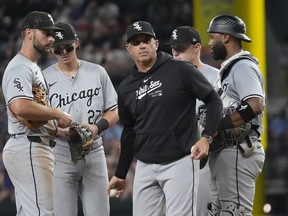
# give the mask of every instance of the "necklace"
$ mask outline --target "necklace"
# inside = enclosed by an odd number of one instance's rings
[[[56,68],[57,68],[59,72],[63,74],[71,77],[74,78],[79,69],[81,65],[81,62],[78,58],[77,61],[77,66],[75,70],[69,71],[62,71],[60,67],[59,68],[59,63],[57,63]]]

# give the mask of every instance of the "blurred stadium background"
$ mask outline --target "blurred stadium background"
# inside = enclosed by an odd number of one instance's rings
[[[30,11],[39,10],[51,13],[56,22],[60,21],[72,23],[78,31],[81,42],[81,48],[79,54],[79,58],[100,64],[105,67],[116,89],[118,85],[127,74],[133,62],[125,49],[125,30],[128,25],[137,20],[150,21],[162,46],[169,40],[170,34],[175,27],[182,25],[190,25],[199,28],[203,39],[202,60],[219,68],[219,62],[212,61],[207,44],[207,35],[206,30],[209,20],[215,15],[222,13],[233,13],[243,18],[247,25],[248,35],[252,35],[253,42],[264,40],[264,44],[253,48],[247,47],[253,54],[260,49],[263,56],[262,68],[266,78],[267,106],[266,113],[267,117],[265,143],[267,143],[266,151],[267,155],[264,170],[258,183],[255,204],[254,215],[288,216],[288,119],[287,115],[288,107],[288,29],[285,24],[287,17],[288,0],[282,0],[199,0],[140,0],[136,1],[124,0],[119,1],[111,0],[0,0],[0,82],[6,66],[9,61],[19,50],[21,43],[19,25],[23,17]],[[11,216],[16,214],[13,187],[3,165],[0,154],[0,216]],[[118,158],[119,140],[122,126],[118,125],[104,132],[104,145],[106,152],[110,178],[113,175]],[[111,199],[111,216],[132,216],[132,203],[131,199],[134,170],[134,165],[132,165],[127,178],[128,182],[125,194],[119,199]],[[0,90],[0,153],[9,137],[7,130],[6,108],[1,88]],[[39,65],[44,69],[55,61],[53,55],[47,55],[40,58]],[[258,27],[264,23],[263,35],[258,36],[254,26]],[[164,46],[159,49],[170,53],[170,49]],[[269,212],[264,211],[264,206],[272,206]],[[83,215],[80,202],[79,204],[79,216]]]

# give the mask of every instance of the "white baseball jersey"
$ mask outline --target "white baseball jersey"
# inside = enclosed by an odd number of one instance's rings
[[[210,153],[209,164],[212,180],[211,184],[212,206],[211,212],[215,212],[217,215],[238,213],[242,215],[252,215],[253,203],[255,191],[255,184],[257,176],[260,174],[263,168],[265,157],[265,153],[257,134],[253,131],[249,136],[250,143],[251,147],[248,147],[248,143],[244,138],[238,141],[235,135],[231,138],[235,144],[228,146],[222,150]],[[239,106],[241,102],[253,97],[257,97],[262,98],[265,102],[264,84],[262,75],[258,66],[252,61],[248,59],[241,59],[234,64],[228,76],[223,75],[224,68],[232,61],[237,58],[241,58],[242,55],[249,55],[250,53],[245,50],[234,55],[222,63],[220,71],[221,80],[221,84],[223,91],[221,98],[223,102],[223,114],[228,109],[233,109]],[[252,125],[257,126],[257,130],[261,135],[262,129],[262,122],[263,112],[251,120]],[[244,146],[248,154],[243,154],[237,149]],[[225,143],[227,137],[221,137],[223,143]]]
[[[219,73],[220,71],[218,69],[207,64],[203,64],[205,65],[203,67],[199,69],[205,77],[213,86],[216,91],[221,87],[220,81],[220,77]],[[197,115],[202,114],[200,113],[204,110],[203,109],[204,102],[197,100],[196,103],[196,111]]]
[[[43,71],[45,77],[49,88],[49,97],[52,107],[58,108],[68,113],[72,116],[73,121],[82,124],[95,124],[102,118],[104,111],[117,107],[117,95],[110,79],[106,71],[102,66],[81,60],[80,67],[75,77],[70,77],[60,72],[56,68],[56,64],[52,65]],[[99,144],[103,143],[98,140]]]
[[[204,167],[199,171],[199,181],[197,197],[196,214],[197,216],[208,215],[208,211],[207,206],[211,201],[210,186],[211,182],[211,178],[210,171],[208,163],[206,163]],[[221,87],[220,78],[220,72],[218,69],[207,64],[204,65],[204,66],[199,69],[203,74],[207,80],[211,83],[216,91]],[[196,111],[198,115],[202,112],[203,112],[205,108],[205,104],[201,101],[197,100],[196,105]]]
[[[18,54],[11,60],[6,69],[3,77],[2,84],[3,91],[6,103],[8,106],[14,99],[21,98],[27,99],[29,100],[33,100],[32,87],[37,86],[43,89],[44,93],[45,91],[48,96],[48,90],[43,76],[42,71],[37,64],[28,59],[24,55]],[[56,125],[53,119],[46,124],[41,127],[33,133],[26,127],[17,120],[10,111],[11,110],[7,109],[8,121],[8,130],[9,134],[27,134],[41,136],[55,136],[56,130]]]
[[[67,215],[71,216],[77,214],[78,194],[82,201],[83,211],[84,215],[106,216],[110,216],[109,198],[105,190],[108,183],[108,172],[104,149],[102,145],[102,138],[100,135],[94,142],[92,150],[82,159],[75,164],[70,159],[69,143],[65,139],[55,138],[56,144],[54,150],[56,161],[54,172],[54,205],[55,215]],[[76,75],[73,77],[68,76],[58,70],[55,64],[43,71],[45,77],[46,77],[49,88],[49,96],[52,106],[60,109],[70,114],[74,121],[80,124],[94,124],[102,118],[104,112],[113,109],[117,107],[117,94],[106,71],[102,66],[82,60]]]
[[[260,97],[265,101],[264,83],[263,78],[259,69],[257,65],[252,61],[247,59],[243,59],[235,64],[230,72],[229,76],[222,80],[221,83],[223,91],[223,96],[221,96],[223,103],[223,108],[224,110],[229,107],[233,106],[235,108],[239,106],[241,102],[246,100],[252,97]],[[244,55],[251,54],[247,51],[243,51],[238,53],[221,64],[221,70],[231,61],[234,59],[239,58],[239,56]],[[252,124],[261,126],[262,123],[263,113],[255,117],[251,122]],[[249,68],[251,70],[246,70],[245,68]]]
[[[16,119],[11,112],[7,108],[8,120],[8,132],[12,135],[5,145],[3,152],[3,162],[14,186],[16,191],[15,195],[16,201],[17,215],[45,215],[50,216],[54,215],[53,206],[53,169],[55,161],[52,149],[49,145],[49,139],[41,139],[43,138],[54,137],[56,134],[56,124],[54,120],[49,121],[34,132],[31,131]],[[14,100],[22,98],[24,99],[33,100],[32,88],[35,87],[41,88],[48,97],[48,89],[41,70],[38,65],[21,54],[17,54],[9,63],[5,71],[2,82],[3,91],[7,106]],[[34,137],[33,141],[30,137]]]

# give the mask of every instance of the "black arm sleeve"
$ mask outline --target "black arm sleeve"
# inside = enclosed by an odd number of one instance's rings
[[[134,156],[134,150],[133,148],[136,135],[133,129],[134,128],[126,128],[124,127],[122,132],[121,139],[121,150],[119,159],[117,167],[115,172],[115,176],[122,179],[125,179],[132,161]]]
[[[220,119],[221,119],[222,115],[223,104],[220,98],[214,89],[203,99],[203,101],[205,104],[207,109],[206,114],[206,123],[204,127],[204,129],[202,133],[212,136],[213,136],[216,131],[216,128]]]

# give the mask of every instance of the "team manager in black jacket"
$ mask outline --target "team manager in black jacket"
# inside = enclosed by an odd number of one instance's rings
[[[120,122],[124,126],[121,138],[121,151],[115,175],[111,179],[107,187],[108,193],[111,188],[118,188],[118,198],[125,188],[125,178],[134,156],[137,158],[133,189],[133,215],[138,216],[181,215],[186,216],[195,215],[195,196],[198,176],[199,162],[191,159],[202,159],[208,155],[209,145],[215,132],[218,122],[221,117],[222,103],[212,86],[196,68],[190,63],[173,59],[171,55],[163,52],[157,52],[159,43],[150,23],[139,21],[130,25],[127,29],[127,50],[134,59],[135,63],[132,72],[119,86],[118,103]],[[205,102],[207,109],[207,122],[199,140],[195,104],[197,98]]]

